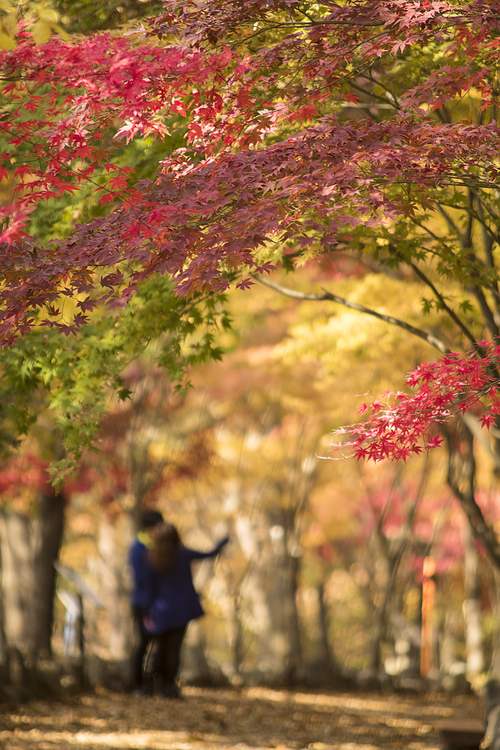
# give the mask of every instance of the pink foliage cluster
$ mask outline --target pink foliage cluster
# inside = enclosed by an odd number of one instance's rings
[[[55,491],[51,483],[48,468],[48,463],[30,452],[9,458],[4,464],[0,472],[0,497],[5,500],[11,499],[16,500],[21,496],[31,498],[42,492],[50,497],[54,496]]]
[[[249,271],[269,272],[271,264],[257,260],[259,249],[277,242],[300,248],[332,249],[356,226],[411,214],[421,205],[432,206],[432,189],[449,185],[494,188],[498,180],[497,157],[500,147],[500,129],[497,124],[438,123],[431,111],[474,86],[485,106],[495,99],[484,73],[497,57],[500,25],[500,0],[454,3],[426,0],[355,0],[344,3],[322,0],[317,20],[304,13],[296,0],[184,0],[168,0],[163,15],[148,22],[139,34],[121,37],[99,34],[67,43],[56,37],[38,48],[25,30],[15,50],[0,51],[0,81],[8,112],[0,121],[0,135],[8,145],[0,159],[0,179],[12,198],[0,208],[0,340],[5,346],[43,319],[39,310],[48,310],[44,324],[61,325],[67,334],[84,323],[95,304],[125,305],[141,279],[155,273],[170,273],[180,294],[227,288],[228,274],[239,275],[240,286],[247,287]],[[357,117],[349,121],[324,113],[325,102],[344,107],[357,104],[357,92],[349,85],[351,65],[365,68],[410,49],[424,49],[433,39],[447,44],[443,64],[394,104],[393,114],[382,122]],[[40,204],[85,186],[93,185],[109,215],[77,227],[69,240],[42,247],[28,235],[30,213]],[[114,162],[116,141],[148,136],[165,138],[174,126],[186,130],[185,146],[160,165],[155,179],[131,187],[130,171]],[[71,325],[50,318],[51,305],[65,296],[78,297],[77,312]],[[250,55],[237,44],[242,35],[257,35],[261,28],[276,32],[275,40]],[[276,142],[282,124],[296,124],[298,133]],[[104,166],[110,177],[104,186],[95,182],[96,170]]]
[[[90,180],[102,161],[113,176],[102,190],[101,201],[134,200],[136,194],[130,190],[126,179],[131,169],[116,166],[109,158],[113,154],[108,139],[103,140],[111,128],[115,129],[115,138],[129,140],[138,135],[163,137],[169,133],[164,119],[171,114],[187,115],[183,99],[192,86],[209,87],[215,74],[227,66],[231,54],[227,52],[208,55],[181,47],[163,47],[150,44],[134,45],[128,38],[97,35],[71,43],[55,37],[45,44],[37,46],[26,32],[15,50],[0,51],[0,78],[3,82],[3,94],[11,106],[8,115],[1,119],[1,134],[9,144],[0,158],[0,179],[14,178],[13,203],[1,209],[0,218],[14,216],[0,235],[0,241],[11,243],[21,238],[23,222],[37,203],[77,190],[78,186]],[[211,118],[214,112],[205,114]]]
[[[406,381],[411,393],[386,393],[386,401],[377,401],[369,405],[363,404],[358,413],[369,414],[367,419],[348,428],[343,428],[336,433],[345,435],[345,441],[332,447],[336,451],[348,452],[358,459],[369,459],[376,461],[387,459],[405,460],[411,456],[439,445],[443,441],[436,428],[453,416],[470,411],[474,412],[483,427],[490,427],[500,416],[500,378],[499,367],[500,347],[490,342],[480,342],[478,350],[467,354],[451,354],[439,360],[426,362],[408,375]]]
[[[420,551],[424,545],[431,551],[436,563],[436,572],[439,574],[447,571],[459,562],[463,561],[464,550],[463,541],[463,527],[467,522],[464,514],[456,512],[458,501],[443,495],[435,496],[427,494],[419,500],[415,499],[419,489],[410,483],[404,483],[397,489],[387,486],[383,481],[371,490],[358,509],[360,532],[357,540],[357,544],[366,544],[369,537],[377,529],[387,540],[404,538],[411,549],[413,540],[415,544],[410,560],[410,566],[418,571],[417,580],[421,581],[423,558]],[[414,502],[416,506],[415,515],[410,518],[410,509]],[[436,534],[436,520],[439,525],[439,535]]]

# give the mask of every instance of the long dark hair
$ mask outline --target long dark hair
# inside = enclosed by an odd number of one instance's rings
[[[153,545],[149,552],[149,558],[154,568],[161,573],[169,573],[172,569],[176,561],[178,548],[180,544],[180,537],[176,527],[169,523],[164,522],[157,525],[151,533]]]

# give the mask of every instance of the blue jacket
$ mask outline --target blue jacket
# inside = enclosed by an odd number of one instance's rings
[[[153,569],[146,555],[147,569],[145,580],[145,595],[146,609],[150,621],[148,629],[153,634],[158,635],[168,631],[184,627],[192,620],[201,617],[204,613],[199,597],[194,587],[191,569],[192,561],[216,556],[229,539],[225,538],[212,550],[208,552],[201,552],[180,546],[177,553],[177,559],[172,570],[168,574],[163,574]]]
[[[146,584],[148,576],[149,564],[147,556],[147,547],[140,539],[136,539],[130,548],[129,553],[129,562],[132,570],[133,582],[133,588],[131,598],[131,605],[145,611],[147,607],[146,590]]]

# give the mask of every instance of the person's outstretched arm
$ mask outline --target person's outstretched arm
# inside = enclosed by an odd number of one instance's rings
[[[207,552],[203,552],[189,548],[185,548],[189,555],[190,559],[202,559],[206,558],[215,557],[231,539],[227,536],[218,542],[218,544],[211,550]]]

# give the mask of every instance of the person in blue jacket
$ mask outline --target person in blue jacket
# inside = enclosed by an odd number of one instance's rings
[[[129,550],[129,562],[131,567],[133,583],[131,598],[131,609],[136,628],[138,641],[137,645],[132,656],[131,670],[132,674],[132,691],[140,693],[147,690],[144,681],[144,661],[151,637],[144,624],[144,618],[147,612],[146,587],[149,565],[147,554],[148,550],[152,545],[151,533],[156,526],[163,522],[163,515],[157,510],[145,510],[141,515],[139,525],[139,531],[136,539]]]
[[[191,568],[192,561],[215,557],[229,541],[228,537],[223,538],[211,551],[203,552],[191,549],[182,545],[177,529],[172,524],[163,523],[154,528],[153,535],[153,545],[148,554],[149,567],[147,573],[145,601],[147,606],[145,625],[149,634],[157,639],[159,647],[155,667],[162,679],[161,694],[168,698],[180,697],[177,680],[180,663],[182,642],[189,622],[202,616],[204,612],[193,583]]]

